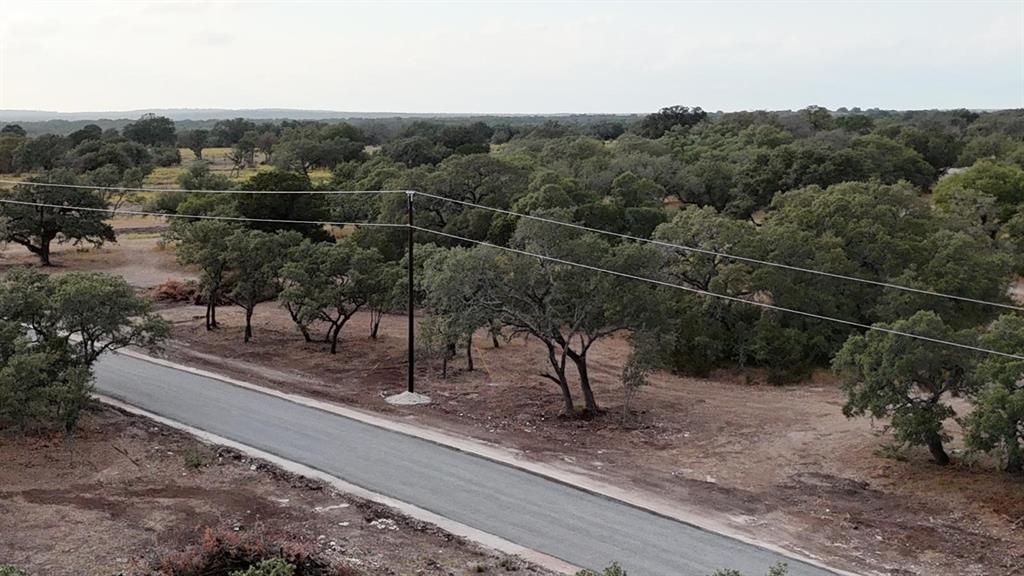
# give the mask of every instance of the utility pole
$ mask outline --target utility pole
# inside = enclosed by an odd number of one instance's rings
[[[414,292],[414,197],[414,191],[407,191],[408,257],[408,318],[407,351],[408,357],[407,392],[414,393],[415,383],[415,357]]]
[[[430,397],[415,392],[415,343],[414,300],[415,296],[414,285],[414,201],[415,191],[406,191],[407,199],[408,269],[407,268],[408,279],[407,308],[408,312],[407,323],[407,351],[408,357],[407,388],[405,392],[386,397],[385,401],[391,404],[405,406],[427,404],[431,401]]]

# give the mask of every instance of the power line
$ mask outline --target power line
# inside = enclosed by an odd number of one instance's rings
[[[321,190],[299,191],[265,190],[196,190],[165,188],[128,187],[114,186],[99,186],[79,184],[65,184],[29,181],[0,180],[0,184],[9,185],[23,185],[39,187],[52,187],[78,189],[116,191],[123,192],[131,191],[165,193],[191,193],[214,194],[310,194],[333,195],[351,195],[405,193],[405,191],[395,190]]]
[[[408,226],[403,223],[361,222],[349,222],[283,219],[236,217],[230,216],[171,214],[155,212],[74,206],[3,199],[0,199],[0,204],[5,204],[82,211],[110,213],[111,215],[122,214],[159,217],[204,220],[215,220],[264,223],[344,226],[393,227],[402,228]]]
[[[978,352],[992,354],[1018,360],[1024,360],[1023,356],[969,345],[896,330],[879,326],[866,324],[775,305],[676,284],[626,273],[530,252],[510,247],[502,246],[483,241],[475,240],[419,226],[412,226],[417,230],[457,240],[473,243],[561,264],[613,275],[625,278],[690,292],[704,296],[718,298],[768,309],[846,325],[862,329],[887,333]]]
[[[146,216],[207,220],[295,224],[327,225],[342,226],[346,225],[399,228],[408,228],[457,240],[476,244],[557,263],[690,292],[704,296],[717,298],[777,311],[845,325],[862,329],[876,331],[1019,360],[1024,360],[1024,356],[934,338],[901,331],[818,314],[699,289],[562,259],[464,237],[419,226],[400,223],[358,222],[343,222],[253,218],[224,216],[169,214],[130,210],[117,211],[106,208],[83,207],[0,199],[0,204],[7,204],[98,212],[117,213]]]
[[[417,195],[504,214],[572,228],[638,242],[647,243],[663,247],[721,257],[729,259],[778,268],[878,286],[885,288],[956,300],[1024,312],[1024,307],[1003,303],[989,301],[886,282],[807,268],[749,257],[730,254],[697,247],[682,245],[589,227],[584,225],[496,208],[422,192],[413,192]]]

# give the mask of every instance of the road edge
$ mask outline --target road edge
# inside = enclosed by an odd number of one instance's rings
[[[322,400],[258,385],[204,369],[195,368],[172,361],[127,349],[122,349],[111,352],[165,367],[220,381],[237,387],[264,394],[387,430],[423,440],[526,472],[590,494],[618,502],[673,521],[684,523],[697,529],[733,539],[833,573],[837,576],[865,576],[865,574],[836,568],[803,551],[796,551],[750,537],[675,503],[646,494],[638,495],[620,487],[597,480],[583,474],[566,470],[543,463],[524,460],[520,451],[454,435],[432,428],[400,422],[365,411]]]
[[[341,492],[390,507],[414,519],[432,524],[447,532],[487,548],[516,556],[547,569],[564,574],[575,574],[581,568],[552,556],[514,543],[497,536],[452,520],[409,503],[369,490],[317,469],[192,426],[185,424],[102,394],[94,393],[93,397],[103,403],[187,433],[207,443],[225,446],[270,463],[289,472],[323,481]]]

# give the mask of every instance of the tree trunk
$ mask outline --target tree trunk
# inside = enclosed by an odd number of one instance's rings
[[[474,371],[474,362],[472,350],[473,344],[473,338],[471,333],[468,338],[466,347],[467,357],[467,371]]]
[[[208,301],[206,307],[205,322],[205,326],[207,331],[211,331],[213,327],[212,312],[211,307],[212,309],[212,303]]]
[[[50,249],[50,242],[44,238],[41,242],[38,252],[39,257],[42,265],[47,267],[51,266]]]
[[[943,446],[941,438],[937,435],[932,435],[927,440],[927,445],[935,463],[944,466],[950,464],[950,459]]]
[[[596,416],[600,411],[590,384],[588,369],[587,364],[586,352],[578,354],[569,351],[568,355],[575,365],[580,379],[580,384],[584,397],[587,412],[592,416]]]
[[[332,328],[331,333],[331,343],[330,354],[336,354],[337,350],[337,344],[339,337],[343,324],[343,322],[339,322]]]
[[[253,311],[253,307],[247,307],[245,310],[245,322],[244,342],[248,343],[252,338],[253,334],[251,322]]]
[[[217,305],[216,296],[215,292],[211,297],[210,304],[209,302],[210,310],[210,325],[211,329],[215,329],[219,327],[216,315]]]
[[[383,316],[383,312],[379,313],[375,313],[371,311],[371,330],[370,337],[375,340],[378,338],[379,328]]]
[[[575,410],[575,406],[571,391],[565,376],[564,355],[561,363],[557,360],[554,344],[545,342],[548,349],[549,360],[555,373],[554,377],[547,375],[550,379],[554,380],[559,387],[563,398],[563,409],[566,416],[574,416]]]
[[[1016,437],[1012,437],[1008,438],[1007,449],[1007,461],[1004,470],[1009,473],[1019,473],[1024,471],[1024,458],[1022,458],[1021,448]]]
[[[492,347],[496,349],[500,347],[500,343],[498,337],[500,332],[500,328],[495,326],[494,321],[492,320],[488,322],[490,335],[492,342]]]

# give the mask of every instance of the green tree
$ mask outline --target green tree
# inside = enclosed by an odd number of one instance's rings
[[[1006,471],[1017,473],[1024,471],[1024,361],[1006,357],[991,355],[980,361],[974,374],[977,391],[973,398],[973,409],[964,420],[965,442],[972,449],[1000,454]],[[1024,354],[1024,318],[1012,315],[1004,315],[993,324],[990,330],[981,336],[980,343],[985,348],[1019,355]]]
[[[175,123],[169,118],[152,114],[145,114],[138,120],[125,126],[121,132],[126,139],[148,146],[174,146],[176,142]]]
[[[588,363],[588,354],[594,343],[613,334],[625,331],[650,329],[664,320],[660,304],[665,301],[653,285],[591,271],[549,260],[507,253],[492,256],[491,272],[480,276],[484,306],[490,309],[502,323],[516,333],[532,336],[545,346],[552,371],[541,374],[556,383],[562,393],[566,414],[576,413],[566,371],[567,363],[575,367],[588,415],[600,412],[593,392]],[[660,253],[647,245],[610,245],[600,236],[541,222],[523,220],[517,228],[513,243],[516,247],[548,257],[652,278],[660,266]],[[552,217],[565,218],[566,213],[552,213]]]
[[[381,285],[381,274],[387,269],[383,266],[383,259],[376,250],[362,248],[350,240],[346,239],[334,244],[303,242],[291,250],[281,271],[284,286],[279,298],[288,308],[304,336],[309,341],[308,326],[314,322],[321,322],[327,325],[325,341],[330,343],[331,353],[335,355],[340,334],[344,326],[356,312],[368,304],[374,292],[386,287]]]
[[[4,125],[0,130],[0,134],[7,134],[21,137],[25,137],[27,134],[24,128],[17,124],[10,123]]]
[[[91,141],[96,141],[102,138],[103,131],[101,127],[95,124],[87,124],[80,129],[73,132],[68,136],[69,143],[72,148],[76,147],[84,142]]]
[[[252,317],[257,304],[275,299],[281,291],[280,270],[286,259],[289,249],[299,243],[301,235],[292,231],[282,231],[270,233],[259,230],[242,230],[235,232],[226,239],[225,261],[226,265],[225,298],[245,310],[244,342],[249,342],[253,336]]]
[[[68,149],[68,143],[66,139],[58,135],[52,134],[44,134],[34,138],[24,139],[13,153],[13,163],[18,171],[51,170],[58,167]]]
[[[403,302],[406,295],[404,288],[405,272],[400,263],[396,261],[382,261],[378,269],[371,279],[373,284],[368,290],[369,294],[367,304],[370,314],[370,337],[375,340],[378,338],[380,324],[384,316],[393,311]]]
[[[219,220],[199,220],[190,222],[186,221],[172,229],[170,238],[176,242],[176,252],[179,262],[185,265],[197,266],[200,272],[199,285],[206,305],[205,324],[207,330],[217,329],[216,307],[224,297],[223,293],[228,265],[228,249],[227,240],[239,229],[239,225]]]
[[[449,250],[441,250],[425,260],[421,274],[422,289],[425,294],[424,304],[430,312],[432,321],[428,326],[431,336],[439,341],[443,352],[443,374],[447,376],[447,362],[461,346],[466,350],[467,370],[474,370],[473,351],[473,336],[477,330],[485,326],[489,327],[495,316],[494,306],[487,306],[486,300],[490,283],[494,281],[487,270],[489,253],[457,247]]]
[[[103,210],[107,205],[101,198],[89,190],[51,186],[17,185],[12,190],[4,192],[2,198],[14,201],[50,205],[40,206],[17,204],[0,204],[0,214],[4,219],[5,224],[2,229],[3,240],[21,245],[39,257],[41,263],[46,266],[51,265],[51,245],[54,240],[60,243],[70,242],[75,245],[87,243],[100,247],[105,241],[116,241],[113,228],[103,221],[109,216]],[[58,184],[77,184],[77,179],[68,171],[55,171],[46,175],[30,178],[29,182],[44,182]],[[56,208],[50,206],[70,206]]]
[[[707,114],[699,107],[690,108],[677,105],[663,108],[656,113],[645,116],[641,122],[639,128],[640,133],[645,137],[654,139],[659,138],[674,127],[679,126],[686,128],[693,126],[707,119]]]
[[[236,208],[239,214],[245,218],[269,220],[298,220],[306,223],[272,222],[249,222],[245,224],[251,228],[271,232],[281,230],[295,231],[315,241],[327,241],[333,239],[322,224],[314,223],[329,220],[330,211],[325,195],[313,194],[291,193],[292,194],[250,194],[240,195],[236,201]],[[241,190],[262,191],[304,192],[311,189],[310,181],[301,174],[271,170],[256,174],[242,184]]]
[[[194,129],[185,131],[178,133],[178,145],[190,150],[194,153],[196,160],[203,160],[202,151],[208,145],[210,134],[208,130],[202,129]]]
[[[936,203],[946,203],[953,192],[960,189],[973,190],[996,198],[997,203],[1001,210],[1001,215],[1004,219],[1018,206],[1024,203],[1024,170],[1018,167],[982,159],[966,170],[946,177],[939,181],[934,188],[933,196]]]
[[[108,351],[129,346],[156,347],[168,335],[169,325],[152,311],[150,303],[136,295],[133,288],[121,278],[102,274],[74,273],[53,277],[28,268],[13,268],[0,281],[0,426],[5,421],[13,422],[23,429],[29,425],[59,424],[68,434],[73,430],[83,407],[88,403],[91,389],[91,368],[100,355]]]
[[[848,417],[867,415],[877,418],[890,418],[890,426],[897,440],[906,444],[927,446],[936,464],[945,465],[951,461],[943,445],[949,438],[943,423],[956,414],[947,401],[951,397],[964,396],[971,392],[972,357],[964,350],[891,333],[872,331],[865,334],[852,336],[835,357],[832,368],[843,377],[847,400],[842,412]],[[972,343],[972,333],[952,330],[936,313],[925,311],[891,324],[877,324],[880,328],[954,342]]]

